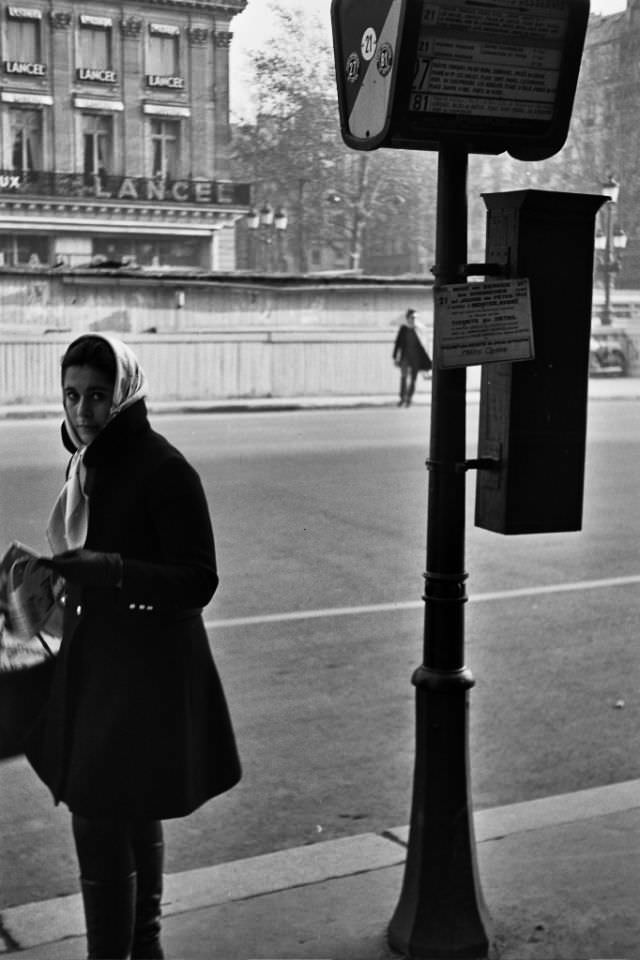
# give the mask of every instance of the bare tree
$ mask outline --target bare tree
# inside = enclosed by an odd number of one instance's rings
[[[234,164],[239,174],[255,183],[254,199],[257,204],[267,201],[286,207],[288,216],[287,259],[292,268],[304,273],[308,268],[310,250],[331,251],[335,262],[357,271],[372,263],[396,262],[406,270],[428,260],[423,237],[432,233],[436,165],[403,151],[378,151],[371,154],[348,150],[340,135],[332,46],[323,24],[312,18],[302,20],[272,3],[279,29],[272,43],[252,53],[256,119],[236,126],[233,141]]]

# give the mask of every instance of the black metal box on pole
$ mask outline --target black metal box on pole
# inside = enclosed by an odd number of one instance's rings
[[[544,533],[581,530],[586,439],[589,355],[595,216],[606,198],[601,196],[530,190],[483,195],[488,211],[486,261],[504,266],[506,276],[529,279],[535,359],[517,363],[491,363],[482,368],[478,457],[499,460],[498,468],[478,470],[475,525],[504,534]]]

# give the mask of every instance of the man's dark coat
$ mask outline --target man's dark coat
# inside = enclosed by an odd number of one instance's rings
[[[397,363],[404,364],[416,371],[430,371],[432,367],[432,362],[423,344],[416,328],[404,323],[399,328],[394,344],[393,358]]]
[[[109,423],[86,450],[89,526],[85,547],[90,550],[118,553],[123,557],[122,587],[102,590],[68,586],[65,609],[64,634],[48,706],[31,735],[26,755],[55,797],[85,817],[115,816],[161,819],[185,816],[210,798],[231,788],[240,779],[240,767],[225,698],[209,647],[201,612],[218,586],[213,535],[206,500],[199,477],[182,455],[149,426],[144,400],[140,400]],[[65,446],[74,448],[63,426]]]

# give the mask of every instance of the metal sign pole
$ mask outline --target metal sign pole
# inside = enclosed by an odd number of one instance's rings
[[[424,659],[412,678],[416,689],[416,752],[409,846],[402,892],[389,928],[389,944],[412,960],[486,957],[489,945],[488,918],[478,880],[469,781],[468,728],[468,693],[474,681],[464,663],[464,606],[466,602],[465,543],[466,369],[438,370],[435,364],[432,389],[427,546],[427,570],[425,576],[425,612]],[[435,298],[439,285],[464,280],[467,251],[467,153],[465,149],[444,146],[439,151]]]

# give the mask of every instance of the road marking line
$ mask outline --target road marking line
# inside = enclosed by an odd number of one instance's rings
[[[205,621],[206,629],[257,625],[313,619],[391,612],[422,608],[423,600],[367,605],[329,608]],[[640,584],[640,574],[606,579],[581,581],[476,594],[469,597],[471,603],[513,599],[538,596],[555,593],[574,592],[603,588]]]

